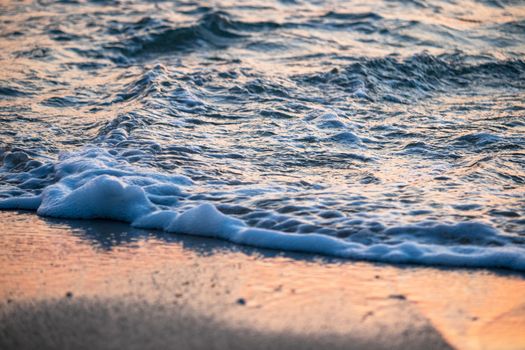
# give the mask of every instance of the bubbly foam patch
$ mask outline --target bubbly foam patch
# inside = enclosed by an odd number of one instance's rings
[[[245,221],[219,211],[216,206],[205,200],[189,200],[189,191],[197,185],[185,176],[165,174],[131,166],[124,157],[100,148],[90,148],[80,152],[63,154],[56,163],[41,164],[20,154],[4,153],[4,162],[0,170],[9,185],[1,187],[0,209],[24,209],[35,210],[41,216],[80,219],[107,219],[125,221],[135,227],[218,238],[241,244],[264,248],[322,254],[344,258],[358,259],[382,262],[493,268],[494,267],[525,270],[525,249],[512,244],[510,240],[491,227],[479,222],[468,222],[431,225],[427,223],[387,228],[382,234],[392,237],[387,243],[360,239],[343,239],[324,234],[314,226],[310,233],[292,233],[250,226]],[[232,212],[243,212],[238,207]]]

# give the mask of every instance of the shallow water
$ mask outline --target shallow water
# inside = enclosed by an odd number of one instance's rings
[[[3,161],[0,171],[0,209],[35,209],[40,215],[71,218],[104,218],[121,220],[139,227],[219,237],[239,243],[285,250],[299,250],[367,260],[525,269],[525,5],[520,1],[349,1],[220,1],[208,2],[94,1],[20,2],[0,4],[0,139]]]

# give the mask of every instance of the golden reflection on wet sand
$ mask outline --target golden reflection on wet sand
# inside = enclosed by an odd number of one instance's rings
[[[350,332],[372,337],[379,332],[392,332],[418,325],[430,324],[453,346],[464,349],[503,348],[523,348],[525,329],[525,279],[521,275],[501,274],[480,270],[437,269],[420,267],[400,267],[334,260],[327,261],[307,256],[286,256],[236,247],[217,241],[172,235],[155,234],[134,230],[123,224],[109,222],[69,223],[46,221],[31,214],[1,212],[0,217],[0,295],[3,301],[32,301],[62,298],[69,291],[76,297],[142,300],[170,305],[179,304],[224,322],[235,322],[266,330],[317,333],[344,334]]]

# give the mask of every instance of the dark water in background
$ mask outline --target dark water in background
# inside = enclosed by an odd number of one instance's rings
[[[245,225],[284,233],[321,234],[358,244],[370,254],[346,254],[357,258],[457,265],[498,266],[525,269],[525,1],[187,1],[70,1],[8,2],[0,5],[0,143],[4,159],[0,174],[0,208],[40,209],[38,214],[65,217],[104,217],[133,222],[142,215],[161,209],[178,213],[209,202],[223,213],[242,220]],[[123,214],[108,210],[82,212],[84,205],[104,207],[108,195],[107,175],[124,185],[139,186],[151,203]],[[90,194],[99,190],[107,194],[70,198],[66,196],[92,180]],[[271,247],[315,251],[315,242],[311,248],[276,243]],[[167,175],[186,175],[193,183],[165,179]],[[422,254],[437,256],[434,260],[419,259]],[[164,223],[146,225],[170,230]],[[139,197],[123,196],[125,203]],[[205,212],[195,220],[207,219]]]

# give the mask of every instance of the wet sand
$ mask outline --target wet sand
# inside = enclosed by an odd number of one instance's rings
[[[465,349],[524,349],[525,344],[525,276],[514,272],[383,265],[339,260],[300,254],[286,254],[237,246],[216,240],[132,229],[126,224],[101,221],[69,221],[42,219],[31,213],[0,212],[0,349],[85,349],[153,348],[203,349],[225,348],[240,349],[356,348],[393,349],[421,348],[434,349],[454,348]]]

